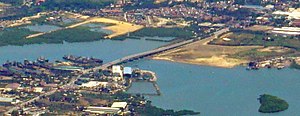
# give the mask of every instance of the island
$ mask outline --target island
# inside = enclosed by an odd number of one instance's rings
[[[260,99],[259,97],[258,99],[261,105],[258,111],[262,113],[271,113],[280,112],[288,109],[289,105],[286,101],[282,99],[275,96],[273,96],[268,94],[267,94],[260,95]]]

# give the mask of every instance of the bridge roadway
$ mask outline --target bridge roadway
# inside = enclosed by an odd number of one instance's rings
[[[128,62],[128,61],[135,60],[145,57],[153,55],[169,50],[177,48],[187,44],[192,43],[200,39],[191,39],[189,40],[188,40],[177,43],[162,47],[158,48],[148,51],[131,55],[109,62],[102,65],[101,66],[90,69],[85,70],[81,71],[83,72],[83,74],[87,73],[91,71],[95,71],[101,69],[106,69],[111,66],[114,65],[115,65]],[[213,33],[211,37],[216,37],[224,33],[229,31],[229,28],[225,28]]]
[[[109,62],[98,67],[93,68],[85,70],[82,71],[83,74],[86,74],[90,72],[91,71],[95,71],[101,69],[106,69],[111,66],[114,65],[130,61],[130,60],[134,60],[145,57],[157,54],[162,52],[180,47],[187,44],[192,43],[201,39],[191,39],[189,40],[188,40],[177,43],[162,47],[158,48],[148,51],[131,55]],[[16,110],[23,107],[27,104],[30,104],[37,100],[41,99],[41,96],[48,96],[53,94],[58,91],[58,89],[54,89],[31,99],[27,101],[21,103],[9,109],[5,113],[5,115],[9,115],[13,110]],[[82,75],[78,75],[78,76],[73,78],[70,82],[62,86],[61,89],[64,89],[69,88],[74,86],[74,82]],[[216,37],[224,33],[229,31],[228,27],[218,31],[214,33],[213,33],[211,37]],[[208,38],[210,38],[209,36]]]
[[[81,71],[84,73],[88,73],[89,71],[93,71],[101,69],[106,69],[111,66],[114,65],[124,63],[129,61],[134,60],[145,57],[157,54],[165,51],[179,47],[183,45],[185,45],[194,41],[196,40],[192,39],[190,40],[189,40],[173,44],[168,46],[162,47],[148,51],[144,52],[131,55],[115,60],[102,65],[101,66],[90,69],[85,70]]]

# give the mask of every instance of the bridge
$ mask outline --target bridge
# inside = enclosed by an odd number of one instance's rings
[[[189,40],[188,40],[180,42],[165,46],[148,51],[131,55],[127,56],[124,57],[110,62],[104,64],[98,67],[93,68],[84,70],[83,71],[82,70],[83,74],[87,73],[91,71],[101,70],[106,69],[111,66],[133,61],[136,60],[146,57],[147,57],[161,53],[166,51],[180,47],[196,41],[200,39],[191,39]],[[213,33],[212,35],[215,36],[219,36],[219,35],[229,31],[228,27]]]
[[[194,39],[189,39],[191,40],[184,41],[170,45],[158,48],[148,51],[144,52],[131,55],[127,56],[124,57],[110,62],[104,64],[98,67],[93,68],[85,70],[83,70],[83,73],[86,73],[90,71],[95,71],[100,69],[104,70],[102,69],[107,69],[109,67],[113,65],[116,65],[132,61],[140,59],[146,57],[154,55],[171,49],[177,48],[184,45],[191,43],[195,41]]]
[[[191,40],[187,40],[169,45],[158,48],[148,51],[131,55],[115,60],[104,64],[98,67],[93,68],[84,70],[81,72],[84,74],[90,73],[88,72],[92,71],[96,71],[102,69],[106,69],[111,66],[128,62],[150,56],[157,54],[173,49],[189,44],[198,40],[200,39],[189,39]],[[9,109],[5,112],[5,115],[9,115],[13,110],[16,110],[23,107],[27,104],[30,104],[41,99],[41,97],[40,96],[49,96],[53,94],[59,90],[55,89],[54,89],[39,96],[38,96],[35,97],[27,101],[21,103]],[[76,76],[78,77],[73,78],[70,82],[66,84],[61,87],[63,89],[73,86],[75,81],[79,78],[80,78],[81,75]],[[217,36],[224,33],[229,31],[228,27],[218,31],[212,34],[212,38],[214,36]],[[161,94],[158,87],[157,88],[154,82],[154,85],[157,91],[157,94],[153,94],[154,95],[159,95]],[[151,95],[153,95],[152,94],[148,94]]]

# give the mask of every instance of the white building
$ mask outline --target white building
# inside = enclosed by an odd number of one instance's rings
[[[114,108],[119,108],[126,109],[127,105],[127,102],[114,102],[111,107]]]
[[[96,114],[108,114],[115,115],[113,114],[118,114],[122,111],[118,108],[104,107],[95,107],[89,106],[91,107],[87,107],[87,109],[83,111]]]
[[[105,82],[93,81],[89,81],[88,83],[84,83],[80,86],[83,87],[88,87],[88,88],[92,87],[101,86],[106,87],[108,83],[109,82]]]
[[[119,65],[113,65],[112,68],[112,73],[114,74],[118,74],[123,75],[122,67]]]
[[[124,67],[124,75],[132,75],[133,71],[134,70],[130,67]]]
[[[278,34],[289,35],[300,35],[300,28],[298,27],[283,27],[281,28],[274,28],[272,31],[272,33]]]
[[[0,102],[5,103],[15,104],[19,102],[20,102],[20,101],[14,98],[12,98],[0,97]]]
[[[43,88],[41,87],[34,87],[33,90],[33,92],[38,93],[42,93],[43,92]]]
[[[119,81],[123,80],[123,71],[121,66],[119,65],[113,65],[112,68],[113,77],[115,81]]]

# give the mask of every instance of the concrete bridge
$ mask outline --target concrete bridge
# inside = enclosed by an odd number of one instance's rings
[[[87,69],[82,71],[84,74],[90,72],[90,71],[94,71],[102,69],[106,69],[111,66],[133,61],[136,60],[138,60],[142,58],[158,54],[166,51],[180,47],[190,43],[192,43],[200,39],[191,39],[189,40],[188,40],[176,43],[162,47],[158,48],[148,51],[131,55],[109,62],[102,65],[101,66],[90,69]],[[212,34],[213,36],[217,36],[224,33],[228,32],[230,30],[227,28],[220,30]]]
[[[93,68],[84,70],[81,72],[84,74],[88,73],[91,71],[95,71],[101,69],[106,69],[111,66],[128,62],[142,58],[158,54],[166,51],[180,47],[194,42],[199,40],[201,39],[191,39],[189,40],[188,40],[176,43],[162,47],[158,48],[148,51],[131,55],[109,62],[98,67]],[[5,115],[9,116],[9,112],[10,113],[14,110],[16,110],[23,107],[27,104],[30,104],[36,101],[40,100],[41,97],[39,96],[48,96],[53,94],[58,91],[55,89],[48,92],[24,102],[9,109],[4,113]],[[75,84],[73,83],[82,75],[78,75],[78,77],[74,78],[68,83],[62,86],[61,88],[64,89],[70,87],[71,87]],[[230,30],[227,28],[220,30],[212,34],[212,36],[217,36],[224,33],[228,32]],[[154,85],[155,89],[156,87],[157,93],[158,94],[148,94],[151,95],[159,95],[161,94],[159,89],[155,82]]]
[[[190,40],[188,40],[177,43],[170,45],[158,48],[148,51],[127,56],[110,62],[104,64],[98,67],[92,68],[93,69],[88,69],[81,71],[84,73],[88,73],[90,71],[95,71],[101,69],[106,69],[111,66],[133,61],[136,60],[146,57],[150,56],[167,51],[173,49],[177,48],[182,46],[193,42],[197,40],[192,39]]]

